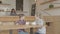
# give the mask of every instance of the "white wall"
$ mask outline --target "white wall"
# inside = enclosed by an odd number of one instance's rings
[[[15,8],[16,8],[16,0],[2,0],[2,3],[5,4],[11,4],[9,5],[0,5],[1,7],[10,9]]]
[[[40,5],[37,7],[39,8],[38,11],[40,14],[41,12],[43,16],[58,16],[59,15],[60,17],[60,8],[57,9],[45,10],[44,9],[48,8],[50,3],[46,3],[48,4]],[[56,0],[58,1],[51,2],[54,4],[54,7],[56,7],[60,6],[60,4],[55,4],[53,3],[60,3],[60,0]],[[40,11],[40,9],[41,9],[41,10]],[[43,13],[43,11],[44,11],[44,12]],[[48,15],[49,14],[51,15]]]
[[[25,13],[24,12],[25,16],[29,16],[30,14],[29,15],[31,8],[30,9],[31,5],[30,0],[24,0],[23,3],[23,10]]]
[[[34,2],[34,0],[24,0],[23,3],[23,10],[25,13],[24,12],[25,16],[30,16],[31,14],[31,9],[32,5]]]
[[[30,16],[31,14],[31,7],[34,2],[34,0],[24,0],[23,3],[23,9],[24,13],[26,16]],[[2,0],[3,4],[11,4],[9,6],[5,5],[0,5],[0,9],[2,9],[6,10],[7,7],[9,11],[10,10],[13,8],[16,8],[16,0]]]
[[[0,10],[2,10],[6,11],[8,9],[10,11],[11,11],[12,8],[16,8],[16,0],[1,0],[2,2],[2,4],[11,4],[9,5],[0,5]],[[5,12],[0,12],[0,16],[3,16],[10,15],[10,12]]]

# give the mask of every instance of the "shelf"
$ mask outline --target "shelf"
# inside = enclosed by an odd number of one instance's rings
[[[39,4],[42,5],[48,3],[55,1],[57,0],[50,0],[42,3]]]
[[[60,8],[60,7],[56,7],[52,8],[48,8],[43,10],[49,10],[56,9]]]
[[[11,5],[9,4],[0,4],[1,5]]]

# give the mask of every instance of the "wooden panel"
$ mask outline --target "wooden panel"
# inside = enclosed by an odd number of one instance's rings
[[[53,23],[50,23],[51,25],[47,27],[47,34],[60,34],[60,16],[45,16],[44,19],[46,21],[51,21]],[[9,32],[7,31],[4,31],[0,32],[0,34],[9,34]],[[13,34],[16,34],[18,32],[15,30],[14,29]],[[26,19],[33,19],[31,18],[27,18],[26,16]],[[30,31],[28,30],[30,29],[26,30],[26,31]]]
[[[13,30],[13,33],[11,34],[18,34],[18,30]]]
[[[34,21],[35,19],[35,17],[33,16],[29,16],[25,17],[25,20],[28,21]]]
[[[57,0],[37,0],[37,2],[40,6],[41,5],[48,3],[55,1]]]
[[[42,5],[48,3],[55,1],[57,0],[47,0],[47,1],[40,3]]]
[[[0,17],[0,21],[16,21],[19,20],[19,16],[4,16],[4,17]],[[35,20],[35,17],[34,16],[28,16],[28,17],[25,17],[25,19],[26,21],[34,21]],[[0,34],[9,34],[9,31],[1,31]],[[18,31],[17,30],[13,30],[13,34],[18,34]],[[27,32],[30,32],[30,30],[29,29],[26,29]],[[6,26],[3,27],[5,29],[4,27],[6,27]],[[8,27],[8,26],[7,27]]]
[[[45,16],[44,19],[46,21],[52,21],[54,23],[50,23],[51,25],[47,27],[47,34],[60,34],[60,16]]]
[[[15,21],[19,20],[19,16],[2,16],[4,17],[0,17],[0,21]],[[35,17],[33,16],[25,16],[25,20],[28,21],[34,21],[35,19]]]
[[[15,21],[19,20],[19,16],[2,16],[4,17],[0,17],[0,21]]]
[[[3,31],[0,31],[0,34],[9,34],[9,31],[7,30]]]
[[[34,28],[40,27],[40,25],[39,26],[35,25],[33,26],[32,24],[30,27],[29,25],[27,26],[27,25],[25,25],[23,26],[22,24],[21,26],[17,26],[17,27],[16,26],[13,26],[13,28],[12,28],[12,26],[4,26],[4,27],[3,26],[2,27],[0,26],[0,28],[1,30],[10,30],[10,29],[13,29],[13,34],[18,34],[18,31],[17,30],[14,30],[16,28],[16,29],[19,29],[22,28],[22,29],[25,29],[25,31],[27,31],[28,33],[30,33],[30,29],[32,26]],[[1,34],[7,33],[6,34],[9,34],[9,31],[2,31]],[[36,29],[34,29],[34,32],[36,32]],[[9,28],[11,28],[9,29]],[[27,27],[26,26],[27,26]],[[3,27],[3,28],[2,28]],[[5,28],[4,27],[5,27]],[[18,28],[17,28],[18,27]],[[2,28],[2,29],[1,28]],[[8,28],[8,29],[7,29]]]
[[[18,34],[18,28],[17,30],[13,30],[13,34]],[[30,29],[29,28],[24,30],[27,32],[30,33]]]
[[[48,21],[53,22],[54,20],[53,21],[54,17],[48,16],[44,16],[43,19],[48,22]]]
[[[60,16],[55,16],[54,19],[55,17],[54,22],[54,28],[55,34],[60,34]]]
[[[49,24],[51,25],[46,28],[47,30],[46,29],[47,33],[48,34],[54,34],[54,25],[52,24],[54,24],[53,20],[54,18],[50,16],[45,16],[44,18],[45,22],[52,22]]]

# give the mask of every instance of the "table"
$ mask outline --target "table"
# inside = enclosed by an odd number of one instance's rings
[[[11,30],[16,29],[23,29],[30,28],[30,34],[33,34],[33,28],[39,28],[41,26],[39,25],[7,25],[9,26],[5,25],[0,25],[0,30],[10,30],[10,32],[10,34],[12,34],[12,31]]]

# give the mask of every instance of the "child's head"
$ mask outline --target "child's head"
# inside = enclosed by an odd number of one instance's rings
[[[19,16],[20,20],[24,20],[25,17],[24,14],[22,14]]]
[[[24,20],[26,18],[23,16],[19,19]]]
[[[36,20],[40,19],[36,14],[35,17]]]
[[[11,12],[15,12],[15,11],[14,7],[12,10],[11,8]]]

